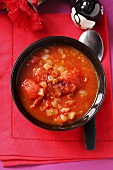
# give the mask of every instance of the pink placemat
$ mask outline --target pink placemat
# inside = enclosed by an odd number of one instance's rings
[[[35,41],[41,38],[49,36],[57,35],[68,36],[73,38],[78,39],[83,31],[74,25],[69,14],[42,14],[44,21],[44,29],[38,32],[32,32],[24,31],[15,26],[13,26],[6,14],[1,14],[0,21],[1,25],[0,30],[0,55],[1,59],[0,66],[0,117],[0,158],[2,161],[4,166],[10,166],[24,164],[40,164],[60,162],[76,161],[85,160],[107,158],[113,158],[113,126],[112,97],[111,74],[110,61],[107,26],[106,15],[103,16],[101,23],[96,26],[95,29],[102,37],[104,44],[105,51],[104,52],[104,57],[102,63],[106,74],[107,82],[106,96],[103,104],[96,116],[97,139],[97,143],[95,151],[86,151],[84,143],[84,134],[83,127],[78,128],[73,130],[62,132],[54,132],[42,129],[32,124],[21,115],[17,109],[12,99],[10,88],[10,77],[13,65],[20,53],[29,45]]]

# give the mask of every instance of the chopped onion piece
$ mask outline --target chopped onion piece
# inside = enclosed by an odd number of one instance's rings
[[[39,74],[40,70],[40,68],[34,68],[33,71],[34,76],[37,76]]]
[[[48,78],[49,81],[53,81],[54,79],[52,75],[49,75]]]
[[[61,66],[56,69],[60,71],[60,72],[64,71],[64,67],[62,66]]]
[[[67,112],[71,109],[69,108],[63,108],[59,111],[63,112]]]
[[[51,116],[55,114],[58,114],[58,110],[56,109],[48,109],[50,110],[46,110],[47,116]]]
[[[69,119],[73,119],[75,117],[76,113],[74,111],[70,111],[72,112],[69,112],[68,117]]]
[[[43,96],[44,96],[44,89],[42,88],[40,88],[38,92],[38,95]]]
[[[57,78],[56,80],[52,75],[49,75],[48,78],[48,82],[52,82],[52,84],[54,84],[58,82]]]
[[[46,53],[49,53],[49,50],[48,49],[44,49],[45,54]]]
[[[58,124],[63,124],[60,122],[62,122],[61,118],[58,116],[54,118],[54,121]]]
[[[43,54],[41,58],[44,60],[47,60],[49,58],[49,54]]]
[[[46,60],[46,62],[50,65],[52,65],[53,64],[51,60]]]
[[[86,97],[87,94],[85,90],[79,90],[79,92],[81,95],[85,95]]]
[[[65,58],[67,56],[64,54],[62,54],[62,58]]]
[[[57,106],[60,100],[59,98],[55,98],[53,102],[51,102],[51,103],[53,107]]]
[[[63,49],[59,48],[58,51],[60,54],[63,54]]]
[[[67,74],[68,71],[66,70],[62,72],[61,73],[61,77],[63,77],[64,78]]]
[[[58,103],[58,108],[61,109],[61,105],[59,104]]]
[[[49,70],[52,66],[47,63],[46,64],[45,63],[43,67],[47,70]]]
[[[85,77],[84,82],[87,82],[87,78],[86,79]]]
[[[42,107],[41,105],[40,109],[41,111],[45,111],[46,107],[45,109],[45,106]]]
[[[40,85],[45,88],[47,87],[46,81],[42,81],[41,83],[40,81]]]
[[[60,117],[64,122],[68,121],[68,117],[63,115],[62,113],[60,116]]]

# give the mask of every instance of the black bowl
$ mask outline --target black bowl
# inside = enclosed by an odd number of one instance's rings
[[[51,37],[48,37],[40,40],[33,43],[24,50],[20,55],[16,61],[12,70],[11,79],[11,90],[14,101],[17,107],[22,114],[30,121],[34,124],[40,127],[50,130],[58,131],[67,130],[71,129],[76,128],[85,124],[91,119],[93,118],[99,109],[102,104],[105,95],[106,87],[106,82],[104,70],[99,60],[95,54],[93,53],[91,49],[82,43],[77,40],[68,37],[60,36],[55,36]],[[58,45],[65,45],[73,47],[77,49],[87,56],[88,59],[90,60],[94,67],[97,73],[98,79],[98,90],[95,101],[91,107],[83,117],[76,121],[73,121],[73,122],[69,124],[59,125],[53,125],[42,122],[33,117],[31,114],[29,114],[23,106],[20,100],[18,92],[18,78],[19,72],[22,66],[25,61],[30,55],[32,53],[41,48],[43,48],[52,45]]]

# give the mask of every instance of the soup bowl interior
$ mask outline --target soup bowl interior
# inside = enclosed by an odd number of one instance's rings
[[[20,55],[17,59],[12,70],[11,79],[11,88],[12,96],[17,107],[20,112],[30,121],[34,124],[40,127],[50,130],[58,131],[67,130],[71,129],[76,128],[83,125],[89,121],[90,119],[94,117],[97,112],[100,108],[101,104],[102,105],[105,94],[106,87],[105,74],[102,66],[96,55],[85,45],[77,40],[68,37],[58,36],[54,36],[52,37],[48,37],[35,42],[25,49]],[[98,91],[96,95],[95,99],[91,107],[90,108],[79,120],[73,121],[71,123],[59,125],[56,125],[45,123],[39,120],[34,117],[29,113],[26,110],[22,104],[19,96],[18,87],[18,79],[21,68],[22,67],[24,62],[29,58],[31,54],[40,49],[48,46],[52,46],[55,45],[63,45],[72,47],[82,52],[90,61],[93,65],[96,71],[98,79]]]

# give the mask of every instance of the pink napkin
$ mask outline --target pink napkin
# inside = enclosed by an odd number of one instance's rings
[[[40,164],[60,162],[76,161],[85,160],[107,158],[113,158],[113,122],[112,99],[111,72],[110,63],[110,59],[107,26],[106,15],[103,16],[101,23],[96,26],[95,29],[102,37],[104,44],[105,49],[104,53],[104,57],[102,62],[106,75],[107,81],[107,85],[106,96],[103,104],[101,108],[96,115],[97,141],[96,149],[93,151],[87,151],[84,144],[84,132],[82,127],[76,129],[63,132],[54,132],[42,129],[34,125],[23,117],[23,115],[19,113],[13,101],[10,90],[10,77],[13,65],[17,58],[20,53],[29,45],[33,42],[41,38],[49,36],[58,35],[68,36],[73,38],[78,39],[83,31],[74,25],[69,14],[42,14],[43,19],[45,24],[44,29],[38,32],[30,32],[24,31],[15,26],[13,26],[6,14],[0,14],[0,23],[2,23],[0,29],[0,54],[1,58],[0,65],[0,126],[0,158],[3,162],[3,166],[11,166],[23,164]]]

